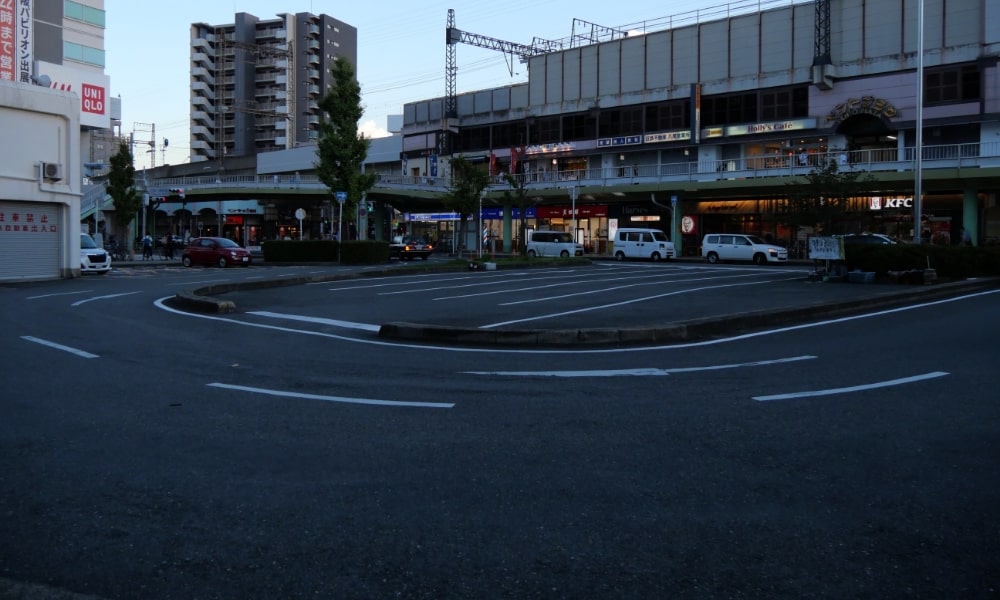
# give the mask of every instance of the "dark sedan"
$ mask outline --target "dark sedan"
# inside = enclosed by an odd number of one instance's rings
[[[189,267],[195,264],[224,267],[237,264],[246,267],[252,263],[251,253],[228,238],[218,237],[202,237],[200,238],[192,238],[182,251],[181,259],[184,266]]]
[[[433,245],[422,238],[413,236],[408,236],[403,238],[400,243],[395,243],[390,246],[390,258],[394,257],[400,260],[410,260],[417,257],[427,261],[434,249]]]

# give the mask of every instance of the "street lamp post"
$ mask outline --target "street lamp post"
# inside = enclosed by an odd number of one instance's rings
[[[569,193],[571,200],[572,231],[574,243],[578,242],[577,237],[577,216],[575,206],[579,190],[577,186],[574,186],[569,189]]]

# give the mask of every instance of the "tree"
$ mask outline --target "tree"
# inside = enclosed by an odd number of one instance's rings
[[[132,156],[128,146],[125,142],[120,142],[118,150],[110,159],[110,168],[107,181],[105,185],[107,193],[111,196],[115,208],[114,219],[117,231],[124,231],[119,241],[126,248],[129,255],[133,255],[131,225],[141,207],[141,197],[135,189],[135,169]]]
[[[795,181],[788,184],[790,188],[787,201],[784,206],[790,228],[795,236],[802,225],[815,225],[826,235],[834,234],[834,220],[848,211],[850,198],[859,196],[870,189],[877,180],[869,173],[852,169],[841,172],[836,161],[831,160],[825,164],[816,166],[805,177],[805,181]]]
[[[524,175],[519,178],[510,174],[505,174],[504,178],[513,190],[505,190],[503,194],[505,204],[513,204],[518,207],[520,216],[518,230],[518,238],[521,242],[518,252],[520,256],[526,256],[527,246],[526,248],[527,225],[526,215],[528,206],[531,202],[529,198]]]
[[[327,186],[333,198],[337,191],[347,192],[347,197],[342,210],[347,214],[352,214],[358,205],[375,183],[375,174],[362,173],[361,168],[367,156],[371,141],[358,132],[358,124],[364,112],[361,102],[360,86],[356,79],[353,64],[339,56],[330,69],[334,84],[318,104],[321,109],[317,152],[318,160],[315,165],[319,179]],[[338,240],[348,239],[346,225],[342,221]]]
[[[444,205],[459,214],[459,251],[464,248],[467,237],[467,219],[478,210],[481,195],[490,183],[491,178],[488,173],[473,164],[461,155],[450,160],[452,178],[448,191],[442,198]]]

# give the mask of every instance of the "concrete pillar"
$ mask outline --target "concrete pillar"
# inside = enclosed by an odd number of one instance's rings
[[[979,207],[977,190],[973,189],[967,189],[963,191],[962,220],[962,225],[969,233],[972,239],[974,245],[978,245],[977,241],[979,238]]]
[[[503,252],[506,254],[510,254],[513,248],[512,243],[512,205],[508,204],[504,204],[502,208],[503,210],[503,231],[502,235],[503,239]]]

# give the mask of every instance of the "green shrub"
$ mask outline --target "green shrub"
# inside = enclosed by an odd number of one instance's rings
[[[332,240],[272,240],[262,243],[262,250],[265,262],[336,262],[338,257],[339,242]]]
[[[989,246],[985,247],[900,244],[894,245],[859,245],[845,248],[845,255],[848,268],[871,272],[884,275],[891,271],[923,270],[929,267],[935,269],[939,277],[958,279],[962,278],[988,276],[1000,276],[1000,247]]]

